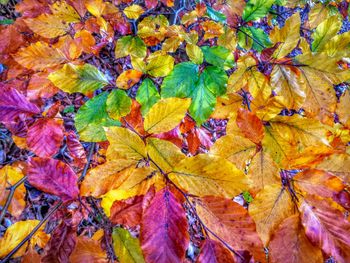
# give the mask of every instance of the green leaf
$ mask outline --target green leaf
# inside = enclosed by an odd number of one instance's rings
[[[247,50],[251,49],[252,48],[257,51],[260,52],[264,49],[271,46],[272,44],[270,40],[268,35],[265,32],[265,31],[259,28],[251,27],[241,27],[239,31],[238,32],[238,42],[240,46],[241,47]]]
[[[234,57],[231,51],[221,46],[215,46],[211,47],[207,46],[202,46],[201,48],[203,52],[205,60],[209,63],[215,66],[225,68],[223,69],[227,70],[231,68],[234,67]]]
[[[12,19],[3,19],[1,20],[0,21],[0,25],[9,25],[14,23],[14,20]]]
[[[244,9],[242,17],[245,22],[256,20],[265,16],[268,12],[275,0],[249,0],[246,5],[245,9]]]
[[[115,126],[119,126],[121,122],[111,119],[109,116],[106,109],[107,107],[106,103],[108,95],[106,91],[87,101],[78,111],[75,117],[75,124],[81,140],[86,141],[96,142],[103,141],[107,140],[103,127]]]
[[[145,262],[141,249],[139,239],[138,239],[134,237],[126,230],[122,228],[114,228],[112,235],[113,243],[114,250],[116,255],[118,258],[119,262],[126,263],[143,263]]]
[[[140,37],[136,36],[137,37],[129,36],[125,36],[123,37],[118,39],[115,50],[115,57],[118,58],[124,57],[129,55],[133,57],[142,58],[146,57],[147,48],[146,46]]]
[[[190,114],[196,121],[199,126],[206,121],[214,110],[216,105],[216,97],[225,94],[226,90],[226,85],[228,78],[225,72],[221,69],[214,66],[210,66],[205,69],[201,75],[199,79],[191,93],[192,103],[189,109]]]
[[[70,113],[74,112],[74,108],[75,110],[74,105],[70,105],[66,107],[65,107],[63,111],[65,113]]]
[[[211,7],[207,5],[206,7],[207,9],[207,14],[212,20],[217,21],[223,23],[227,22],[226,21],[226,15],[218,11],[217,11]]]
[[[121,117],[125,116],[130,112],[132,103],[131,99],[128,96],[125,92],[125,91],[119,89],[115,89],[108,95],[107,102],[107,111],[110,117],[114,119],[118,119]]]
[[[152,81],[152,80],[148,79],[144,79],[138,90],[136,95],[136,99],[141,105],[141,109],[142,115],[146,115],[149,110],[160,98],[160,96],[156,87]]]
[[[176,97],[182,98],[189,97],[192,90],[194,86],[198,79],[198,65],[191,62],[184,62],[176,65],[173,70],[163,81],[161,88],[161,95],[163,98]]]
[[[89,92],[94,91],[103,87],[109,84],[107,78],[95,67],[89,64],[80,65],[76,65],[68,63],[58,70],[49,74],[48,79],[57,87],[66,92],[71,93],[80,92],[85,94]]]

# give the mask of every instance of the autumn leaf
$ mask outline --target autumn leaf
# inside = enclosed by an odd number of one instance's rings
[[[141,226],[141,247],[147,262],[160,262],[164,261],[181,262],[185,259],[185,252],[189,243],[189,236],[187,230],[187,224],[185,212],[182,207],[179,199],[169,189],[166,188],[156,193],[143,215]],[[158,224],[154,224],[154,218],[157,217]]]
[[[124,14],[128,17],[126,18],[133,19],[138,19],[140,15],[142,15],[144,11],[142,7],[139,5],[135,4],[130,6],[129,6],[124,9]]]
[[[207,238],[204,242],[203,246],[201,247],[201,251],[197,260],[198,263],[212,262],[223,263],[227,262],[228,263],[234,263],[235,261],[233,258],[233,256],[230,251],[226,248],[219,242],[218,241]]]
[[[277,184],[272,184],[264,187],[256,196],[252,202],[249,207],[249,215],[253,218],[255,222],[257,227],[257,231],[264,244],[267,245],[270,239],[272,234],[275,230],[278,225],[286,218],[293,214],[293,203],[291,198],[289,194],[286,189]]]
[[[104,75],[95,67],[89,64],[85,64],[82,66],[71,64],[65,64],[61,69],[56,71],[52,73],[48,76],[49,80],[53,82],[53,84],[62,90],[66,92],[72,93],[76,92],[87,93],[101,88],[108,84],[108,81]]]
[[[77,198],[79,193],[77,182],[78,178],[74,171],[66,164],[60,161],[54,159],[35,157],[30,160],[27,173],[28,178],[28,182],[33,186],[43,191],[51,194],[56,195],[62,199],[62,201],[66,201],[73,200]]]
[[[118,58],[124,57],[129,55],[133,57],[145,58],[147,49],[143,41],[138,37],[129,36],[125,36],[123,37],[118,39],[117,43],[116,41],[115,57]]]
[[[169,55],[159,55],[150,59],[146,67],[146,70],[148,74],[154,77],[164,77],[168,75],[172,70],[174,65],[174,58]]]
[[[141,78],[142,74],[143,73],[136,70],[127,70],[117,77],[116,83],[117,87],[123,89],[127,89],[138,83]]]
[[[329,202],[313,196],[307,196],[300,206],[301,214],[301,221],[305,229],[306,237],[314,244],[322,248],[324,252],[333,256],[338,262],[345,262],[350,258],[349,251],[350,242],[349,238],[350,224],[348,220],[344,218],[343,213],[332,206],[333,205]]]
[[[51,47],[44,42],[36,42],[27,47],[20,49],[14,56],[14,58],[18,63],[27,68],[35,70],[42,70],[48,67],[56,66],[67,62],[67,59],[61,51],[55,48]]]
[[[231,200],[220,197],[207,196],[198,200],[197,210],[200,217],[206,226],[212,230],[216,235],[227,242],[234,250],[245,250],[251,253],[255,260],[266,262],[263,250],[263,245],[256,231],[254,220],[249,215],[246,209]],[[240,237],[244,235],[244,239]]]
[[[139,240],[131,235],[128,231],[122,228],[115,228],[114,227],[112,236],[113,240],[113,245],[115,253],[118,257],[121,262],[140,263],[138,262],[142,263],[145,262],[141,249]]]
[[[19,221],[8,227],[4,235],[0,240],[0,258],[4,257],[16,247],[39,223],[39,220],[28,220],[24,221]],[[38,245],[45,246],[46,242],[45,240],[40,240],[41,235],[45,236],[42,228],[35,234],[36,238],[33,239],[38,241]],[[25,252],[27,246],[23,246],[15,255],[15,257],[21,257]],[[35,246],[35,243],[31,245]],[[28,241],[27,244],[28,247]]]
[[[61,122],[54,119],[44,118],[37,121],[28,129],[27,140],[27,144],[30,149],[40,157],[52,157],[56,153],[57,153],[63,141],[63,127]]]
[[[29,116],[40,113],[40,109],[34,104],[28,101],[25,96],[15,89],[9,89],[2,87],[0,89],[0,121],[14,121],[20,116]]]
[[[187,191],[199,196],[210,195],[230,197],[234,196],[238,194],[248,187],[248,181],[244,174],[231,163],[221,158],[208,155],[197,155],[197,156],[186,158],[179,162],[172,173],[169,174],[169,178],[176,184]]]
[[[170,99],[165,99],[161,100],[154,104],[145,117],[144,124],[145,131],[149,133],[159,133],[168,131],[176,127],[185,116],[187,110],[190,104],[190,99],[168,98]]]
[[[108,262],[107,258],[106,251],[101,248],[100,242],[96,241],[96,240],[85,237],[79,236],[76,241],[76,244],[74,250],[70,256],[69,258],[70,262],[75,263],[79,263],[82,259],[84,262],[91,263],[106,263]]]
[[[271,262],[283,262],[308,263],[313,263],[322,262],[323,260],[322,254],[319,248],[318,248],[311,243],[307,237],[304,232],[298,215],[293,215],[293,216],[286,218],[279,226],[270,242],[269,247],[271,250]]]
[[[6,166],[0,169],[0,206],[4,207],[8,195],[10,191],[8,188],[20,181],[23,180],[24,175],[20,168],[12,166]],[[25,207],[25,197],[26,191],[25,187],[21,183],[16,189],[14,193],[13,199],[8,209],[11,214],[16,217],[20,215]]]

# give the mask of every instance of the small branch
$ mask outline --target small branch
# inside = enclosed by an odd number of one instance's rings
[[[15,247],[0,263],[4,263],[8,262],[13,255],[28,241],[34,236],[34,235],[49,218],[60,208],[63,202],[61,201],[59,201],[46,215],[32,231]]]
[[[25,176],[13,185],[10,188],[10,192],[8,196],[5,204],[2,210],[1,209],[0,220],[0,224],[2,223],[3,219],[4,218],[7,211],[11,202],[15,192],[18,186],[19,187],[27,178],[27,176]]]
[[[95,147],[96,143],[94,142],[92,143],[91,143],[88,156],[87,158],[87,162],[84,167],[83,171],[81,175],[78,179],[78,183],[80,183],[84,178],[85,177],[90,165],[93,154]]]

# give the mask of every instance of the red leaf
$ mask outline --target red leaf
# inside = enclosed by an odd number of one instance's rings
[[[23,95],[14,88],[5,88],[0,84],[0,121],[13,121],[17,119],[20,114],[31,115],[40,113],[40,109],[34,104],[29,102],[24,95]]]
[[[78,197],[79,191],[77,184],[77,176],[73,170],[66,164],[60,161],[54,159],[46,158],[35,157],[30,160],[27,173],[29,183],[40,190],[52,194],[56,195],[62,199],[62,201],[67,201],[75,199]]]
[[[168,189],[164,187],[161,191],[157,192],[143,216],[141,226],[141,245],[145,256],[146,262],[170,262],[174,263],[179,262],[183,262],[185,256],[185,252],[189,243],[189,235],[187,231],[188,227],[185,212],[178,198]]]
[[[111,208],[111,213],[110,218],[113,224],[118,224],[126,225],[132,227],[140,224],[141,222],[142,214],[145,206],[148,207],[148,204],[155,195],[155,188],[151,187],[149,191],[148,191],[146,195],[132,197],[125,200],[119,201],[114,202]]]
[[[71,227],[64,224],[61,224],[52,234],[51,238],[45,250],[45,254],[41,261],[43,263],[66,263],[70,262],[69,257],[72,253],[76,245],[76,233]]]
[[[82,167],[85,165],[86,161],[86,156],[85,151],[82,145],[76,135],[75,132],[71,131],[66,135],[67,148],[71,156],[74,160],[74,164],[78,167]]]
[[[207,238],[204,242],[203,246],[202,246],[200,254],[197,260],[198,263],[206,263],[210,262],[223,263],[234,263],[235,261],[231,252],[227,249],[219,242],[214,240],[208,239]]]
[[[239,109],[236,121],[238,126],[246,138],[250,139],[253,142],[259,145],[264,136],[264,129],[263,125],[261,121],[255,114],[250,112],[250,111],[243,109]]]
[[[147,9],[155,8],[157,6],[158,2],[158,0],[146,0],[145,3]]]
[[[32,151],[37,155],[41,157],[50,157],[57,153],[63,140],[63,126],[61,122],[53,119],[45,118],[38,120],[29,128],[27,138],[27,144]]]

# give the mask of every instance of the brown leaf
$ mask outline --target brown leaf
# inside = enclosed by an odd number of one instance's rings
[[[76,234],[74,230],[70,227],[62,223],[52,234],[51,238],[47,246],[46,246],[44,255],[41,262],[44,263],[70,263],[69,258],[73,251],[76,245]]]
[[[76,199],[78,197],[79,191],[77,184],[77,176],[73,170],[66,164],[60,161],[54,159],[46,158],[34,157],[29,162],[27,173],[29,183],[40,190],[52,194],[56,195],[62,199],[62,201],[67,201]]]
[[[299,215],[294,215],[284,220],[276,230],[269,245],[269,250],[271,257],[271,262],[276,263],[284,262],[295,263],[314,263],[323,262],[323,259],[321,250],[312,244],[308,239],[305,234],[299,219]]]
[[[197,200],[198,202],[197,211],[204,224],[218,236],[230,245],[234,250],[245,250],[252,254],[255,260],[265,262],[265,256],[262,243],[256,231],[255,223],[249,215],[246,209],[229,199],[219,197],[207,196]]]
[[[46,118],[39,119],[28,129],[27,140],[27,144],[34,153],[40,157],[50,157],[57,153],[63,140],[63,127],[62,122],[54,119]]]
[[[77,238],[77,240],[76,245],[74,250],[70,256],[69,259],[71,263],[82,263],[80,262],[89,263],[108,263],[106,251],[102,249],[100,244],[101,243],[96,240],[81,236]]]
[[[185,257],[185,252],[189,243],[189,235],[187,231],[188,226],[184,209],[183,209],[179,200],[169,189],[165,188],[157,193],[144,213],[141,225],[141,246],[147,262],[172,262],[174,263],[183,261]]]

